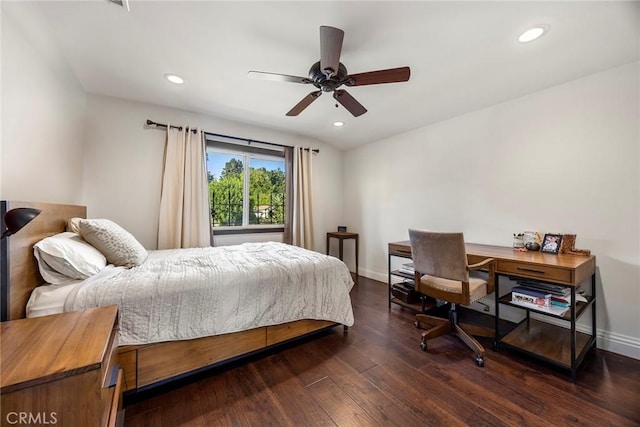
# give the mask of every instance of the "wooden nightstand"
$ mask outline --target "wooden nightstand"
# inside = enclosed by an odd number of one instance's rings
[[[343,262],[343,241],[346,239],[355,239],[355,278],[356,284],[358,281],[358,275],[359,241],[359,237],[358,233],[346,232],[327,232],[326,241],[326,254],[329,255],[330,249],[330,238],[337,238],[339,241],[339,259]]]
[[[74,426],[111,426],[122,420],[124,413],[120,410],[123,381],[123,372],[116,363],[118,339],[118,318],[117,305],[77,312],[4,322],[0,324],[1,344],[1,360],[0,373],[2,426],[11,426],[16,424]]]

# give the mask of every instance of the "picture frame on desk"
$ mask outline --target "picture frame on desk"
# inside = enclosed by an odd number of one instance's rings
[[[548,233],[544,235],[540,251],[545,253],[558,254],[561,246],[563,236],[560,234],[552,234]]]

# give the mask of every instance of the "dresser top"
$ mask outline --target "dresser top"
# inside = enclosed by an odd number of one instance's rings
[[[4,322],[0,324],[1,343],[0,362],[0,382],[2,395],[23,388],[47,382],[99,368],[109,348],[109,340],[117,318],[117,306],[113,305],[79,312],[72,312],[55,315]]]

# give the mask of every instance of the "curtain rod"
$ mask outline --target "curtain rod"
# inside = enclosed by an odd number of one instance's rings
[[[243,141],[247,142],[249,145],[253,142],[275,146],[284,147],[283,145],[264,141],[250,139],[232,136],[226,135],[207,132],[205,131],[205,135],[220,137]],[[154,122],[148,119],[147,118],[146,125],[149,126],[158,127],[162,127],[166,128],[167,126],[166,124]],[[315,153],[319,153],[319,149],[303,148],[303,150],[308,151],[310,150]],[[171,125],[171,128],[175,128],[182,131],[183,127]],[[197,132],[193,128],[192,132]]]

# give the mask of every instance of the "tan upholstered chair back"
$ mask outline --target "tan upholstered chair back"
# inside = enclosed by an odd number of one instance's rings
[[[414,269],[418,272],[432,276],[463,282],[469,282],[469,274],[467,268],[467,259],[463,234],[459,232],[455,233],[447,233],[433,232],[422,230],[410,229],[409,233]]]

